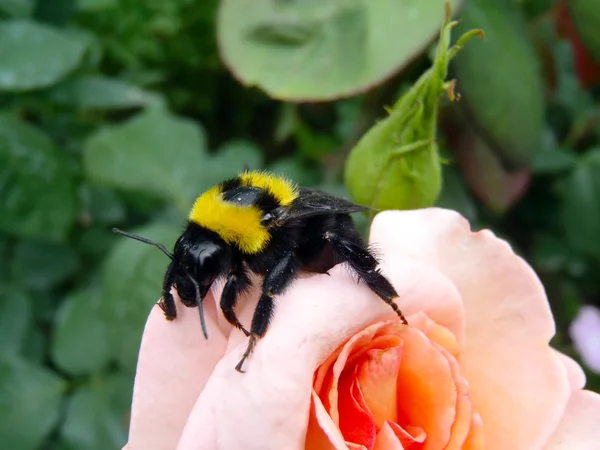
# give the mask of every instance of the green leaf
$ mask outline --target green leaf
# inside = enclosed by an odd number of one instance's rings
[[[126,82],[98,75],[86,75],[64,83],[54,88],[50,94],[52,99],[58,103],[75,106],[82,109],[99,110],[109,110],[135,108],[154,103],[160,103],[157,96]]]
[[[12,270],[14,278],[31,289],[38,290],[50,290],[66,280],[77,272],[81,263],[77,254],[70,246],[63,244],[46,242],[34,240],[19,241],[13,251],[13,257]]]
[[[109,328],[100,313],[101,298],[99,289],[88,288],[66,298],[61,306],[56,319],[56,324],[53,330],[51,353],[54,363],[63,370],[72,375],[82,375],[100,372],[107,364],[111,355],[111,348],[109,342]]]
[[[151,309],[161,296],[162,279],[169,262],[165,255],[154,247],[123,237],[120,242],[113,248],[103,264],[102,277],[102,313],[110,327],[111,345],[116,353],[120,363],[126,367],[135,367],[142,333],[146,320]],[[155,223],[140,229],[126,230],[162,243],[168,248],[172,248],[181,231],[179,227],[171,227],[161,223]]]
[[[53,0],[50,2],[46,0],[36,0],[36,7],[34,11],[34,16],[37,21],[46,23],[62,27],[66,24],[74,12],[75,12],[77,0]]]
[[[127,415],[131,410],[131,405],[133,393],[135,371],[128,372],[120,371],[108,375],[104,381],[105,383],[107,394],[107,399],[112,410],[118,414]]]
[[[18,17],[26,17],[32,14],[34,4],[34,0],[0,0],[0,12],[3,12],[11,16]]]
[[[48,343],[47,334],[38,328],[33,328],[30,332],[26,339],[22,353],[22,354],[28,361],[32,361],[41,364],[47,364],[47,351]]]
[[[118,5],[118,0],[78,0],[77,6],[80,11],[90,12],[94,12],[110,8]]]
[[[126,434],[123,422],[111,409],[107,397],[106,386],[99,381],[89,386],[85,386],[77,390],[69,400],[64,421],[60,433],[64,442],[79,450],[100,450],[121,448],[126,442]]]
[[[444,17],[444,6],[440,0],[424,0],[408,3],[389,0],[304,1],[286,2],[267,0],[222,0],[218,17],[217,32],[221,57],[240,81],[249,86],[257,85],[274,98],[292,100],[329,100],[363,91],[381,82],[410,61],[425,48],[439,29]],[[459,6],[462,0],[451,0],[453,8]]]
[[[0,184],[0,196],[3,200],[0,204],[0,230],[19,236],[41,238],[51,240],[63,240],[76,219],[76,197],[73,172],[65,155],[60,152],[43,132],[36,128],[11,116],[1,115],[0,120]]]
[[[2,285],[8,281],[10,273],[10,266],[9,255],[8,251],[9,247],[8,241],[2,237],[0,237],[0,285]]]
[[[3,286],[0,289],[0,356],[13,355],[18,355],[23,348],[28,334],[33,317],[32,312],[32,302],[30,297],[23,291],[11,287]]]
[[[600,171],[600,149],[596,148],[587,152],[568,177],[565,184],[561,208],[561,219],[567,240],[572,247],[585,254],[596,258],[600,258],[600,218],[600,179],[598,175]]]
[[[37,450],[46,437],[52,430],[59,418],[61,397],[65,389],[65,383],[54,373],[42,367],[14,358],[0,360],[0,410],[4,411],[0,426],[0,441],[5,449]]]
[[[449,13],[440,34],[440,38],[432,68],[423,74],[411,89],[403,95],[389,111],[390,115],[373,126],[353,148],[346,162],[345,171],[345,182],[352,199],[357,203],[377,209],[412,209],[432,206],[438,197],[441,187],[441,167],[435,138],[439,97],[446,92],[453,96],[453,84],[445,82],[448,63],[467,40],[480,32],[476,30],[464,34],[455,48],[449,49],[450,39],[450,32],[455,23],[450,22]]]
[[[79,237],[76,248],[85,257],[93,258],[95,260],[100,260],[107,254],[110,248],[118,238],[118,236],[105,226],[93,226],[85,230]]]
[[[91,181],[99,184],[124,190],[144,192],[175,203],[184,211],[189,210],[192,201],[198,193],[198,188],[202,183],[202,177],[207,169],[204,131],[196,124],[186,119],[178,118],[160,108],[151,108],[136,116],[124,124],[102,128],[91,136],[85,144],[84,153],[84,166],[86,175]]]
[[[547,233],[539,233],[534,236],[532,245],[530,258],[531,262],[537,270],[556,272],[563,269],[567,263],[569,258],[569,248],[564,239],[560,239],[557,237]]]
[[[0,91],[22,91],[50,86],[60,80],[79,65],[86,49],[86,42],[73,34],[31,21],[19,19],[10,21],[0,21],[0,75]]]
[[[263,166],[263,156],[258,147],[250,141],[240,140],[232,140],[222,145],[218,150],[217,154],[206,162],[208,169],[203,175],[201,184],[197,185],[199,189],[196,193],[197,194],[213,185],[238,174],[242,171],[245,163],[251,170],[260,170]]]
[[[565,171],[573,167],[577,160],[576,156],[572,151],[564,150],[557,148],[548,148],[535,154],[532,161],[532,165],[533,171],[537,174],[553,174]]]
[[[337,139],[330,134],[314,132],[310,127],[298,118],[296,121],[295,132],[298,148],[298,152],[305,158],[310,160],[319,161],[327,154],[330,153],[340,147]]]
[[[591,53],[594,57],[596,61],[600,61],[600,37],[597,30],[600,26],[600,3],[596,0],[569,0],[566,4],[569,10],[570,15],[579,35],[585,46]]]
[[[283,175],[293,180],[301,186],[314,186],[318,184],[320,180],[319,170],[309,168],[304,166],[299,158],[295,157],[288,157],[277,161],[269,166],[268,170],[273,173]]]
[[[126,215],[125,206],[113,190],[103,187],[84,184],[80,188],[80,194],[83,213],[87,223],[110,224],[114,224],[123,221]]]
[[[492,2],[485,0],[469,0],[462,14],[462,19],[457,27],[457,33],[462,33],[474,27],[483,28],[486,36],[485,41],[476,42],[466,48],[455,58],[452,74],[458,78],[458,86],[462,96],[460,106],[469,112],[470,117],[484,133],[489,146],[494,149],[506,164],[515,168],[528,165],[541,144],[544,121],[544,86],[534,47],[527,34],[526,25],[521,12],[512,0],[500,0]]]

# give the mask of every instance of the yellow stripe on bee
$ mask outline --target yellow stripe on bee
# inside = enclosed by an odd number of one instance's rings
[[[294,201],[298,196],[298,190],[295,184],[283,177],[260,171],[250,171],[241,174],[239,177],[243,186],[253,186],[262,189],[271,193],[282,206],[288,205]]]
[[[242,206],[223,200],[221,187],[218,185],[204,192],[196,201],[190,213],[189,220],[216,233],[227,243],[236,245],[242,252],[249,254],[259,253],[269,243],[270,235],[261,224],[262,212],[259,208],[252,206]]]

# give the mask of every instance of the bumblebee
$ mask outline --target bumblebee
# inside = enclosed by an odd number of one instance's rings
[[[283,293],[292,283],[300,271],[312,273],[326,273],[336,264],[345,262],[365,284],[395,311],[404,324],[406,320],[394,300],[398,295],[391,283],[379,272],[377,258],[363,241],[355,228],[350,214],[369,209],[317,190],[299,187],[286,178],[262,171],[252,171],[245,169],[240,175],[212,187],[197,198],[191,210],[185,230],[176,242],[172,253],[161,244],[114,228],[115,232],[160,248],[171,260],[164,276],[160,306],[168,320],[176,319],[176,307],[170,288],[175,287],[183,304],[189,307],[198,306],[203,333],[208,338],[202,307],[202,302],[214,281],[222,277],[226,278],[219,305],[226,320],[250,338],[247,347],[235,369],[240,372],[245,361],[252,352],[258,340],[265,335],[274,312],[275,297]],[[262,293],[253,316],[249,332],[238,320],[234,309],[239,295],[251,286],[250,272],[262,277]]]

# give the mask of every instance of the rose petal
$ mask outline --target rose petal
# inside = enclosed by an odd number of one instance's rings
[[[390,421],[386,421],[377,436],[374,450],[417,450],[421,449],[426,438],[426,433],[421,429],[417,427],[409,427],[405,430],[397,424]]]
[[[398,373],[398,424],[416,426],[423,429],[427,434],[427,439],[423,448],[436,450],[444,447],[450,439],[450,430],[455,419],[455,407],[457,400],[457,394],[448,360],[421,331],[411,327],[407,327],[400,333],[404,338],[404,344],[402,360]]]
[[[437,268],[457,287],[464,302],[467,340],[460,358],[462,373],[469,382],[471,398],[485,425],[486,444],[489,449],[521,449],[528,450],[542,446],[559,422],[569,395],[569,387],[566,372],[547,344],[556,330],[543,287],[534,272],[522,259],[515,255],[507,244],[488,231],[472,233],[466,220],[455,212],[434,208],[415,211],[389,211],[377,215],[371,229],[372,241],[385,250],[383,267],[388,271],[388,255],[402,255],[422,261]]]
[[[372,349],[367,352],[366,359],[359,367],[357,375],[357,381],[363,394],[366,403],[370,411],[373,415],[375,423],[379,430],[387,420],[397,422],[397,410],[398,406],[396,392],[397,388],[398,372],[402,356],[402,346],[397,346],[381,350],[379,349]]]
[[[585,385],[586,381],[586,377],[584,372],[581,366],[574,360],[568,356],[564,354],[554,350],[555,357],[559,359],[564,366],[567,372],[568,379],[572,390],[578,390],[582,389]]]
[[[356,365],[353,373],[347,373],[341,378],[339,388],[339,409],[344,413],[340,415],[340,422],[339,427],[346,441],[352,443],[364,446],[367,450],[372,450],[374,445],[377,429],[373,415],[369,410],[362,393],[357,382]]]
[[[485,433],[483,421],[480,415],[476,413],[472,417],[471,423],[468,437],[463,445],[462,450],[482,450],[486,448],[485,443]]]
[[[150,313],[143,336],[139,356],[133,396],[133,401],[128,443],[126,449],[131,450],[145,450],[150,448],[155,450],[175,448],[188,416],[214,367],[225,351],[226,340],[224,336],[216,325],[216,311],[210,295],[208,295],[204,310],[210,340],[206,340],[202,334],[197,308],[185,308],[176,297],[178,317],[173,321],[167,321],[161,309],[156,305]]]
[[[545,448],[547,450],[569,450],[573,449],[582,450],[597,450],[600,445],[599,420],[600,416],[600,395],[591,391],[583,390],[574,391],[567,405],[564,416]]]
[[[305,448],[312,450],[347,450],[347,446],[343,437],[338,427],[333,421],[326,410],[317,394],[313,391],[312,396],[310,416],[307,431]]]
[[[431,340],[439,345],[447,351],[456,359],[459,355],[461,350],[455,335],[446,328],[436,323],[423,313],[419,312],[410,316],[410,325],[419,329]]]
[[[448,361],[450,366],[457,391],[456,414],[454,423],[451,430],[451,436],[450,440],[444,450],[459,450],[463,448],[463,445],[467,438],[470,430],[473,412],[473,407],[469,397],[468,385],[460,373],[460,368],[457,361],[445,349],[441,349],[442,352],[446,352]]]

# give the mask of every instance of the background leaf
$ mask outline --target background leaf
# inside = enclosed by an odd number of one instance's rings
[[[57,243],[51,243],[34,240],[25,240],[17,243],[13,250],[12,270],[14,279],[28,286],[33,290],[47,290],[55,287],[77,272],[80,262],[78,254],[68,245]]]
[[[239,1],[225,0],[220,3],[218,36],[222,58],[238,79],[250,86],[257,85],[275,98],[291,100],[329,100],[362,91],[388,77],[409,61],[433,39],[443,21],[444,13],[443,3],[437,0],[424,0],[408,4],[390,0],[353,0],[341,2],[324,2],[317,0],[305,2],[274,2],[267,0],[247,0]],[[450,2],[454,9],[462,2],[455,0]]]
[[[61,429],[61,436],[64,442],[76,449],[83,450],[99,450],[121,448],[126,442],[126,435],[119,417],[110,407],[108,400],[108,393],[106,387],[102,381],[97,381],[91,385],[80,388],[70,398],[67,407],[65,421]]]
[[[600,149],[593,149],[577,165],[566,181],[564,188],[564,198],[562,204],[561,217],[566,236],[572,246],[583,253],[600,258],[600,240],[598,240],[598,231],[600,227],[600,180],[598,176],[600,172]]]
[[[33,304],[31,298],[24,292],[13,287],[3,286],[0,289],[0,358],[16,355],[20,354],[24,346],[27,335],[30,330],[32,319],[32,312]]]
[[[597,61],[600,61],[600,38],[598,35],[598,28],[600,25],[600,10],[598,1],[594,0],[570,0],[566,3],[576,28],[582,40]]]
[[[23,17],[28,16],[32,13],[34,4],[34,0],[0,0],[0,11],[4,12],[12,16],[19,17]]]
[[[49,86],[62,78],[70,72],[79,64],[86,48],[86,42],[75,35],[60,31],[51,27],[30,21],[20,19],[9,21],[0,21],[0,66],[0,91],[21,91]]]
[[[51,352],[54,363],[63,370],[72,375],[81,375],[99,372],[107,366],[111,353],[111,349],[109,336],[111,328],[103,319],[100,313],[101,296],[98,289],[88,289],[73,294],[64,300],[57,315],[52,342]]]
[[[0,441],[8,448],[23,450],[33,450],[38,448],[59,418],[59,410],[62,394],[65,386],[63,381],[55,374],[42,367],[31,364],[19,359],[2,359],[0,363],[0,407],[5,413],[0,423]]]
[[[153,108],[142,113],[122,125],[104,128],[93,135],[85,144],[84,165],[87,176],[96,183],[125,190],[144,192],[172,201],[186,211],[191,205],[191,200],[198,194],[203,172],[208,169],[206,162],[205,138],[201,128],[186,120],[177,118],[160,108]]]
[[[140,107],[155,103],[160,103],[160,99],[156,96],[132,84],[120,80],[102,76],[92,75],[86,75],[67,81],[53,89],[51,95],[54,101],[61,104],[70,105],[84,109],[123,109]]]
[[[11,116],[0,115],[0,167],[4,167],[0,175],[0,196],[3,200],[0,204],[0,230],[16,235],[54,240],[63,240],[75,220],[76,206],[74,179],[72,169],[64,154],[60,152],[42,131]]]
[[[475,27],[485,29],[485,41],[469,43],[457,56],[453,65],[453,73],[459,81],[458,88],[462,96],[459,106],[468,112],[469,121],[475,124],[490,148],[510,167],[522,167],[528,164],[541,144],[544,115],[544,93],[539,64],[532,44],[528,39],[524,19],[521,12],[512,0],[499,0],[492,3],[482,0],[468,0],[462,14],[462,19],[455,30],[457,36]]]

